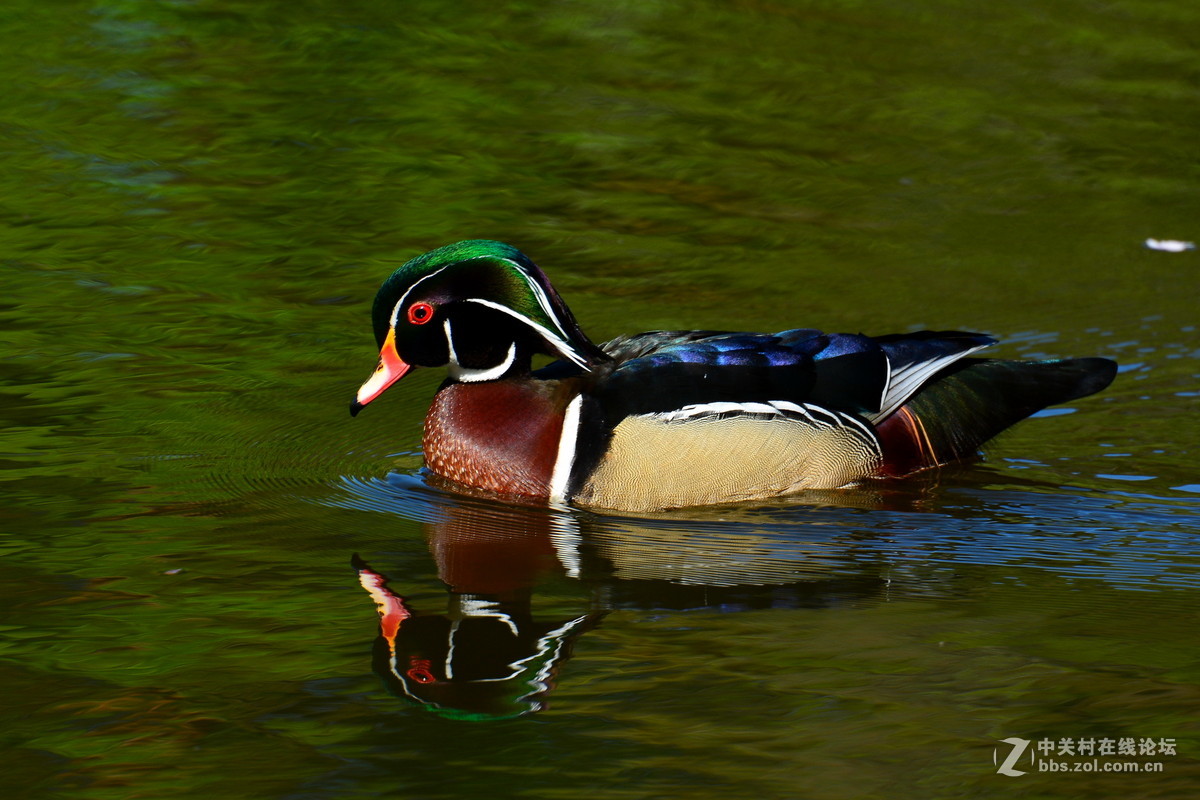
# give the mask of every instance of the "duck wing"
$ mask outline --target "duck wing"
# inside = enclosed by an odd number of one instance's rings
[[[602,346],[613,358],[613,369],[598,382],[597,394],[611,421],[633,414],[663,413],[704,404],[789,402],[859,415],[873,422],[893,412],[931,376],[954,361],[994,342],[988,335],[961,332],[928,332],[872,338],[861,334],[830,334],[812,329],[795,329],[769,334],[709,331],[658,331],[622,337]]]

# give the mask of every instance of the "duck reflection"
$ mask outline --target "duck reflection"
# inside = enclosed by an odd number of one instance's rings
[[[499,719],[541,710],[559,664],[569,656],[571,641],[597,622],[601,614],[587,613],[572,619],[549,621],[534,620],[527,595],[507,600],[477,594],[450,592],[450,609],[444,614],[414,614],[402,597],[389,590],[386,578],[358,559],[359,580],[375,601],[380,615],[380,635],[376,643],[374,667],[392,691],[438,710],[442,715],[470,719]]]
[[[342,478],[343,491],[325,501],[334,505],[422,522],[439,576],[449,590],[446,610],[411,609],[370,566],[358,561],[363,584],[379,606],[382,621],[374,665],[392,691],[444,715],[481,719],[517,716],[541,710],[579,639],[615,611],[701,611],[706,614],[791,608],[808,609],[888,601],[893,592],[957,591],[954,565],[1025,564],[1032,549],[1056,547],[1042,527],[1071,532],[1077,527],[1078,497],[1065,505],[1047,501],[1060,487],[985,466],[947,469],[860,489],[807,494],[765,505],[712,507],[636,518],[523,507],[440,491],[417,475],[396,471],[383,478]],[[1063,563],[1074,563],[1074,546],[1066,535],[1058,553]],[[425,593],[426,587],[399,584],[403,591]]]
[[[388,586],[388,579],[355,555],[360,582],[374,600],[380,616],[380,635],[376,642],[374,667],[393,693],[415,700],[446,716],[471,719],[499,719],[542,710],[560,664],[570,657],[572,641],[598,623],[606,611],[589,606],[570,616],[535,614],[533,607],[533,588],[543,576],[560,568],[550,532],[554,517],[519,508],[446,504],[434,520],[425,523],[428,544],[436,562],[439,577],[449,590],[445,613],[419,613]]]
[[[498,504],[470,498],[436,498],[426,488],[421,493],[404,492],[408,517],[420,502],[429,546],[449,595],[445,611],[414,608],[389,585],[389,578],[355,555],[354,563],[362,585],[374,601],[381,618],[373,665],[391,691],[449,717],[480,720],[508,718],[542,710],[576,641],[615,609],[711,610],[730,612],[766,608],[820,607],[880,597],[889,584],[877,559],[856,563],[842,526],[817,514],[801,529],[792,514],[780,523],[778,509],[718,509],[677,519],[666,515],[635,519]],[[576,590],[565,614],[561,592],[555,594],[552,613],[535,609],[535,587],[565,578]],[[860,504],[879,504],[879,498],[863,498]]]

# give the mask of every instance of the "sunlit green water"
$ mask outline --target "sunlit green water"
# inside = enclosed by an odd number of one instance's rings
[[[3,617],[0,621],[0,781],[13,797],[600,797],[1194,797],[1200,784],[1196,626],[1200,614],[1197,252],[1152,252],[1146,238],[1199,240],[1200,9],[1167,2],[858,3],[286,3],[121,1],[7,4],[0,18],[0,208]],[[353,421],[345,403],[375,363],[368,304],[389,269],[420,251],[464,237],[494,237],[519,245],[545,268],[594,339],[652,328],[778,329],[802,325],[877,334],[926,327],[983,330],[1003,338],[1002,356],[1113,356],[1123,369],[1112,389],[1007,433],[983,463],[861,492],[646,520],[546,513],[465,502],[425,487],[417,476],[420,421],[440,375],[415,374]],[[350,563],[356,552],[432,628],[483,594],[554,652],[535,698],[505,684],[493,712],[543,710],[493,722],[464,721],[407,697],[390,674],[373,604]],[[1004,738],[1175,738],[1178,755],[1111,760],[1164,763],[1163,773],[997,775]]]

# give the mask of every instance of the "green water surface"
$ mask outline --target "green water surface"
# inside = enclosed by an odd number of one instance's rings
[[[735,798],[1194,797],[1200,794],[1200,471],[1199,251],[1151,250],[1146,239],[1200,240],[1200,5],[1170,0],[646,2],[409,2],[233,0],[10,1],[0,12],[0,631],[0,789],[17,798]],[[910,481],[770,503],[640,519],[520,508],[463,499],[426,484],[420,472],[420,421],[442,375],[414,373],[352,421],[345,407],[377,359],[368,314],[376,286],[400,261],[455,239],[511,241],[542,265],[594,339],[659,328],[771,330],[802,326],[874,334],[929,328],[988,331],[1004,357],[1107,356],[1122,366],[1112,388],[1026,422],[992,444],[985,460]],[[1162,772],[1042,772],[1025,757],[1020,777],[998,774],[1011,736],[1027,740],[1172,740],[1176,754],[1099,757],[1098,763],[1161,763]],[[450,645],[491,677],[458,694],[396,677],[422,660],[444,662]],[[393,655],[354,565],[381,574],[414,615]]]

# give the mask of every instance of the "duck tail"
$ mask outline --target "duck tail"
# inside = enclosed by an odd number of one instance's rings
[[[903,405],[875,427],[884,453],[881,474],[893,478],[975,455],[982,444],[1015,423],[1048,406],[1087,396],[1106,388],[1116,375],[1117,363],[1105,358],[1088,358],[1038,361],[1014,361],[966,358],[937,373]]]

